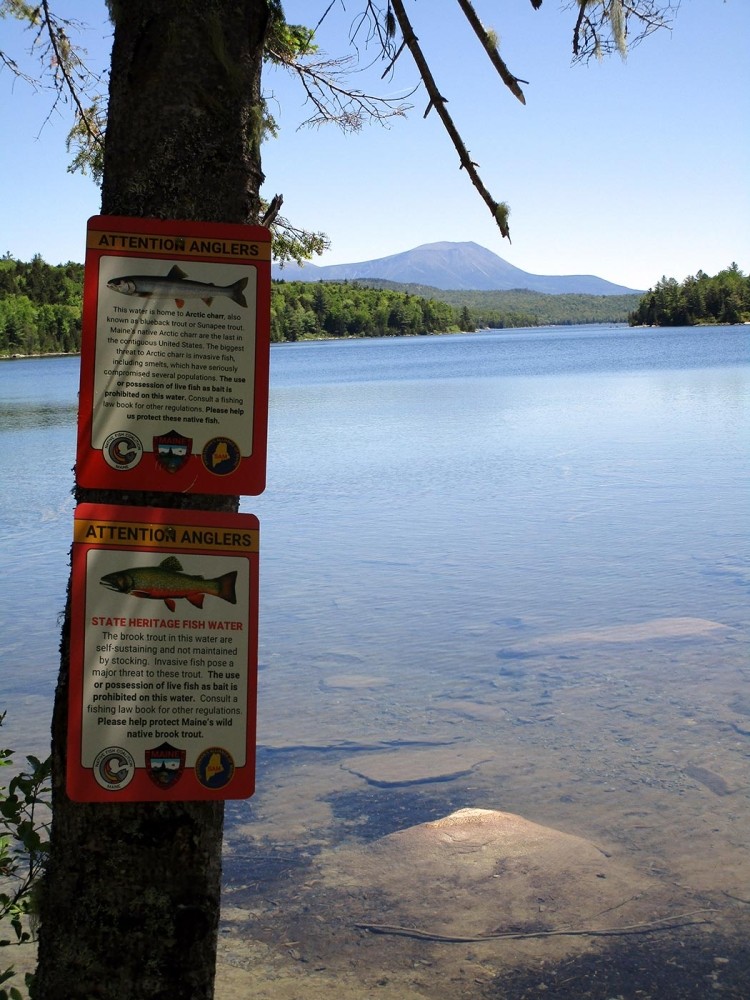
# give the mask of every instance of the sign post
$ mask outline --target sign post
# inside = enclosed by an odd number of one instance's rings
[[[78,801],[171,801],[245,798],[254,791],[257,652],[259,524],[253,515],[83,503],[76,509],[72,565],[72,608],[67,783],[69,797]]]
[[[89,488],[239,495],[256,495],[264,491],[265,481],[270,325],[271,232],[264,227],[102,216],[89,219],[85,271],[77,467],[78,485]]]

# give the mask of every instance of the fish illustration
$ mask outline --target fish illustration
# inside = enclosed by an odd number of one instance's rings
[[[213,579],[189,575],[183,572],[179,560],[174,556],[169,556],[157,566],[141,567],[120,570],[103,576],[99,583],[112,591],[137,597],[164,601],[170,611],[175,611],[175,600],[183,598],[196,607],[202,608],[205,595],[215,596],[232,604],[237,604],[235,589],[237,571],[232,571]]]
[[[248,281],[246,276],[227,286],[223,286],[191,280],[178,265],[174,265],[166,276],[150,275],[127,275],[111,279],[107,283],[107,287],[122,294],[147,298],[174,298],[176,305],[181,309],[187,298],[198,298],[210,306],[215,296],[224,296],[243,307],[247,307],[247,302],[243,293]]]

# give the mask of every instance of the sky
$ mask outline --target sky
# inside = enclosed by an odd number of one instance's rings
[[[436,114],[422,115],[428,102],[408,52],[402,53],[394,74],[381,81],[382,66],[359,32],[360,67],[351,80],[358,89],[404,100],[413,110],[384,127],[374,124],[347,135],[334,126],[300,127],[310,113],[298,82],[287,71],[264,70],[263,88],[281,132],[263,145],[264,195],[284,194],[284,213],[295,225],[327,233],[332,248],[313,262],[324,265],[375,259],[436,241],[475,242],[533,274],[592,274],[635,289],[647,289],[664,275],[680,281],[701,269],[711,275],[734,262],[750,273],[750,3],[746,0],[681,0],[672,30],[655,33],[627,54],[575,66],[570,62],[574,13],[566,0],[545,0],[539,12],[526,0],[474,0],[479,16],[500,35],[500,52],[512,72],[525,81],[526,106],[521,105],[498,79],[454,0],[414,0],[406,6],[439,87],[492,196],[510,204],[511,244],[503,238],[463,170]],[[83,260],[86,220],[100,211],[99,190],[89,177],[69,173],[65,138],[72,120],[69,106],[52,109],[50,91],[35,90],[5,69],[0,72],[0,192],[0,251],[26,261],[38,252],[50,263]],[[103,0],[55,0],[54,10],[84,23],[78,35],[92,65],[106,72],[112,37]],[[317,37],[321,50],[332,56],[351,53],[350,30],[364,0],[336,0]],[[0,20],[0,48],[28,67],[29,35],[9,19]],[[289,22],[315,24],[331,0],[286,0],[284,7]]]

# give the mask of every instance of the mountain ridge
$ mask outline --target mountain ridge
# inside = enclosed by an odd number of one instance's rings
[[[333,281],[380,279],[401,283],[427,285],[444,290],[483,291],[527,290],[548,294],[582,294],[605,295],[638,294],[643,291],[614,283],[593,275],[536,275],[518,268],[491,251],[473,242],[441,241],[422,245],[406,251],[376,259],[348,264],[318,265],[307,263],[301,266],[296,264],[274,265],[273,277],[280,280]]]

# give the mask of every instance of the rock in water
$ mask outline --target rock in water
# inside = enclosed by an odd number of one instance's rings
[[[654,917],[654,907],[669,906],[662,885],[586,839],[529,821],[515,814],[486,809],[464,808],[440,819],[393,833],[367,846],[332,852],[324,865],[326,883],[360,888],[368,900],[375,898],[383,900],[379,912],[363,913],[361,922],[397,924],[457,937],[482,936],[506,932],[582,928],[600,929],[629,924]]]

